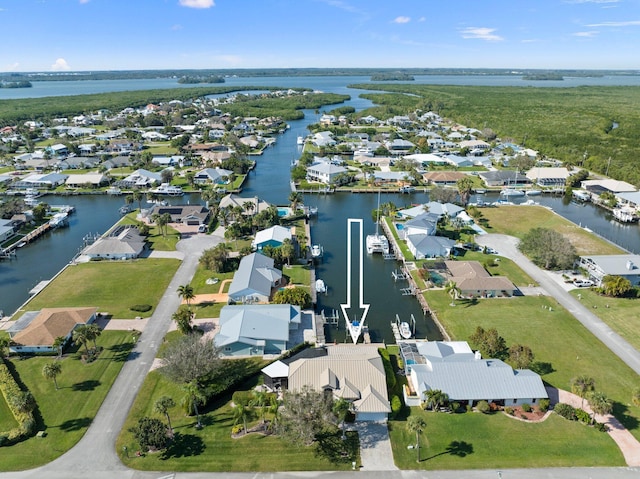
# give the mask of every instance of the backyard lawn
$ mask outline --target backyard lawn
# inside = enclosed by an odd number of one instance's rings
[[[418,408],[411,408],[411,415],[422,415],[427,425],[420,439],[421,463],[416,463],[416,450],[406,446],[415,444],[415,433],[407,431],[405,421],[390,421],[389,426],[393,452],[396,465],[402,469],[446,470],[451,469],[481,469],[586,466],[590,467],[625,466],[624,458],[613,440],[606,434],[578,423],[568,421],[554,413],[542,423],[527,423],[508,417],[500,412],[487,415],[475,412],[452,414],[425,412]]]
[[[153,402],[163,395],[168,395],[179,403],[184,394],[179,385],[169,382],[159,371],[153,371],[147,377],[118,439],[116,449],[127,466],[142,470],[167,471],[209,471],[213,472],[248,471],[344,470],[351,470],[352,457],[343,458],[336,453],[336,444],[341,443],[340,433],[323,441],[324,448],[314,446],[308,447],[292,445],[277,437],[252,434],[236,439],[231,438],[231,429],[234,423],[230,397],[226,396],[202,410],[203,429],[195,429],[196,417],[186,417],[179,406],[170,410],[172,425],[176,434],[173,444],[164,452],[137,457],[135,453],[124,455],[124,446],[130,451],[138,451],[138,446],[128,429],[142,416],[153,416],[165,421],[163,417],[152,413]],[[348,442],[357,450],[357,439],[351,435]],[[255,377],[242,390],[257,385]],[[257,424],[256,419],[247,426]],[[337,458],[341,462],[332,462]]]
[[[310,267],[307,265],[292,265],[290,266],[284,265],[283,270],[283,275],[289,277],[289,284],[293,284],[306,286],[310,286]]]
[[[510,206],[506,205],[495,208],[482,208],[481,212],[489,224],[481,226],[489,233],[496,233],[505,234],[521,238],[533,227],[547,228],[557,231],[570,240],[579,255],[593,255],[624,254],[622,250],[616,246],[574,224],[546,208],[538,206]]]
[[[166,232],[164,236],[157,226],[150,225],[149,235],[146,238],[149,249],[153,251],[175,251],[177,242],[180,240],[180,233],[172,227],[167,225]],[[118,224],[127,224],[136,225],[140,223],[136,218],[137,214],[137,210],[126,215]]]
[[[132,319],[142,314],[128,309],[134,305],[147,304],[155,307],[161,298],[180,264],[180,260],[170,259],[149,259],[142,260],[91,262],[69,266],[26,305],[24,310],[37,310],[47,307],[97,307],[100,312],[107,312],[115,319]],[[143,314],[150,317],[153,309]]]
[[[11,363],[21,381],[25,384],[36,400],[40,418],[37,429],[46,431],[47,435],[43,438],[33,437],[3,450],[0,456],[0,470],[12,470],[27,469],[48,463],[68,450],[79,441],[92,421],[134,344],[132,334],[126,331],[104,331],[98,340],[98,345],[104,348],[97,360],[88,364],[83,363],[74,352],[67,354],[60,362],[63,370],[57,380],[60,389],[56,390],[53,381],[44,379],[42,373],[43,365],[56,360],[52,357],[31,357],[23,360],[13,359]]]
[[[544,296],[528,297],[498,298],[487,300],[457,300],[455,307],[450,306],[451,299],[443,290],[426,292],[426,298],[453,340],[467,340],[479,325],[485,329],[496,328],[499,334],[505,338],[507,345],[520,344],[529,346],[535,355],[535,370],[541,374],[544,381],[561,389],[570,390],[570,379],[579,375],[589,375],[595,379],[596,389],[603,392],[614,401],[614,413],[636,438],[640,438],[640,428],[638,424],[640,408],[631,403],[632,390],[640,384],[639,376],[626,365],[552,298]]]

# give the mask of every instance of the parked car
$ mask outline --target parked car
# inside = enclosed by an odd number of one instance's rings
[[[580,287],[590,287],[594,285],[594,282],[590,280],[586,279],[575,278],[573,282],[575,286]]]

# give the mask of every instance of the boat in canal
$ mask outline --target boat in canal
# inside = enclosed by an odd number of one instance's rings
[[[399,325],[399,333],[403,339],[409,339],[412,337],[412,333],[411,328],[408,322],[404,321],[401,321]]]
[[[524,191],[512,188],[506,188],[500,191],[500,195],[506,197],[518,197],[525,196],[525,192]]]
[[[327,291],[327,287],[325,283],[322,279],[317,279],[315,283],[315,288],[317,293],[326,293]]]
[[[542,191],[537,189],[530,189],[525,191],[526,196],[537,196],[542,194]]]
[[[322,245],[314,244],[311,249],[311,256],[314,258],[318,258],[322,257],[323,253],[323,249]]]
[[[384,255],[389,255],[389,242],[387,238],[384,234],[379,234],[379,225],[380,203],[380,192],[378,195],[378,212],[376,224],[376,231],[374,235],[366,235],[366,249],[368,254],[380,253]]]
[[[160,186],[154,189],[150,190],[152,194],[153,193],[158,195],[173,196],[183,196],[184,192],[181,187],[177,186],[170,185],[169,183],[162,183]]]

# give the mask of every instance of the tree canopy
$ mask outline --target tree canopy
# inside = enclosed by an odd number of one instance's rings
[[[275,293],[272,303],[277,304],[290,304],[299,306],[303,309],[311,305],[311,296],[308,290],[298,287],[293,288],[286,288]]]
[[[545,228],[532,228],[522,239],[519,246],[520,251],[529,257],[535,264],[548,270],[569,269],[573,267],[577,257],[576,250],[569,240],[559,233],[553,230]]]
[[[165,351],[163,359],[163,366],[161,370],[169,379],[178,383],[189,383],[203,379],[206,376],[214,372],[220,367],[219,352],[214,345],[212,340],[203,338],[199,334],[192,333],[184,336],[169,345]]]

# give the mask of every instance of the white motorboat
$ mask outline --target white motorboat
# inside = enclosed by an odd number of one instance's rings
[[[512,197],[517,197],[524,196],[525,192],[524,191],[511,188],[506,188],[502,190],[501,189],[500,194],[501,196]]]
[[[326,293],[327,291],[327,287],[325,283],[322,279],[317,279],[315,283],[316,292],[319,293]]]
[[[379,230],[380,192],[378,195],[378,212],[376,224],[376,233],[373,235],[366,235],[366,248],[368,254],[378,253],[385,254],[383,255],[389,254],[389,242],[385,235],[379,234]]]
[[[151,194],[152,193],[159,195],[176,196],[180,196],[184,195],[182,188],[178,186],[173,186],[168,183],[163,183],[158,187],[151,190]]]
[[[528,196],[534,196],[541,195],[542,191],[541,190],[533,189],[529,189],[531,190],[526,190],[525,194]]]
[[[416,188],[412,186],[403,186],[399,188],[399,193],[403,193],[403,194],[407,193],[411,193],[415,192]]]
[[[311,251],[311,256],[314,258],[318,258],[322,256],[323,254],[323,247],[319,245],[316,244],[312,246]]]
[[[123,194],[122,190],[120,188],[113,186],[111,187],[109,187],[106,191],[107,194],[110,195],[118,196]]]
[[[612,213],[614,218],[618,221],[624,223],[632,223],[638,221],[638,217],[633,209],[624,207],[622,208],[617,208],[613,209]]]
[[[405,339],[410,339],[412,336],[412,332],[409,323],[405,321],[399,323],[399,334]]]
[[[486,189],[478,188],[480,189],[476,189],[475,188],[474,193],[479,194],[484,194],[486,193]]]
[[[297,139],[297,145],[303,145],[304,143],[304,138],[302,136],[298,136]]]

